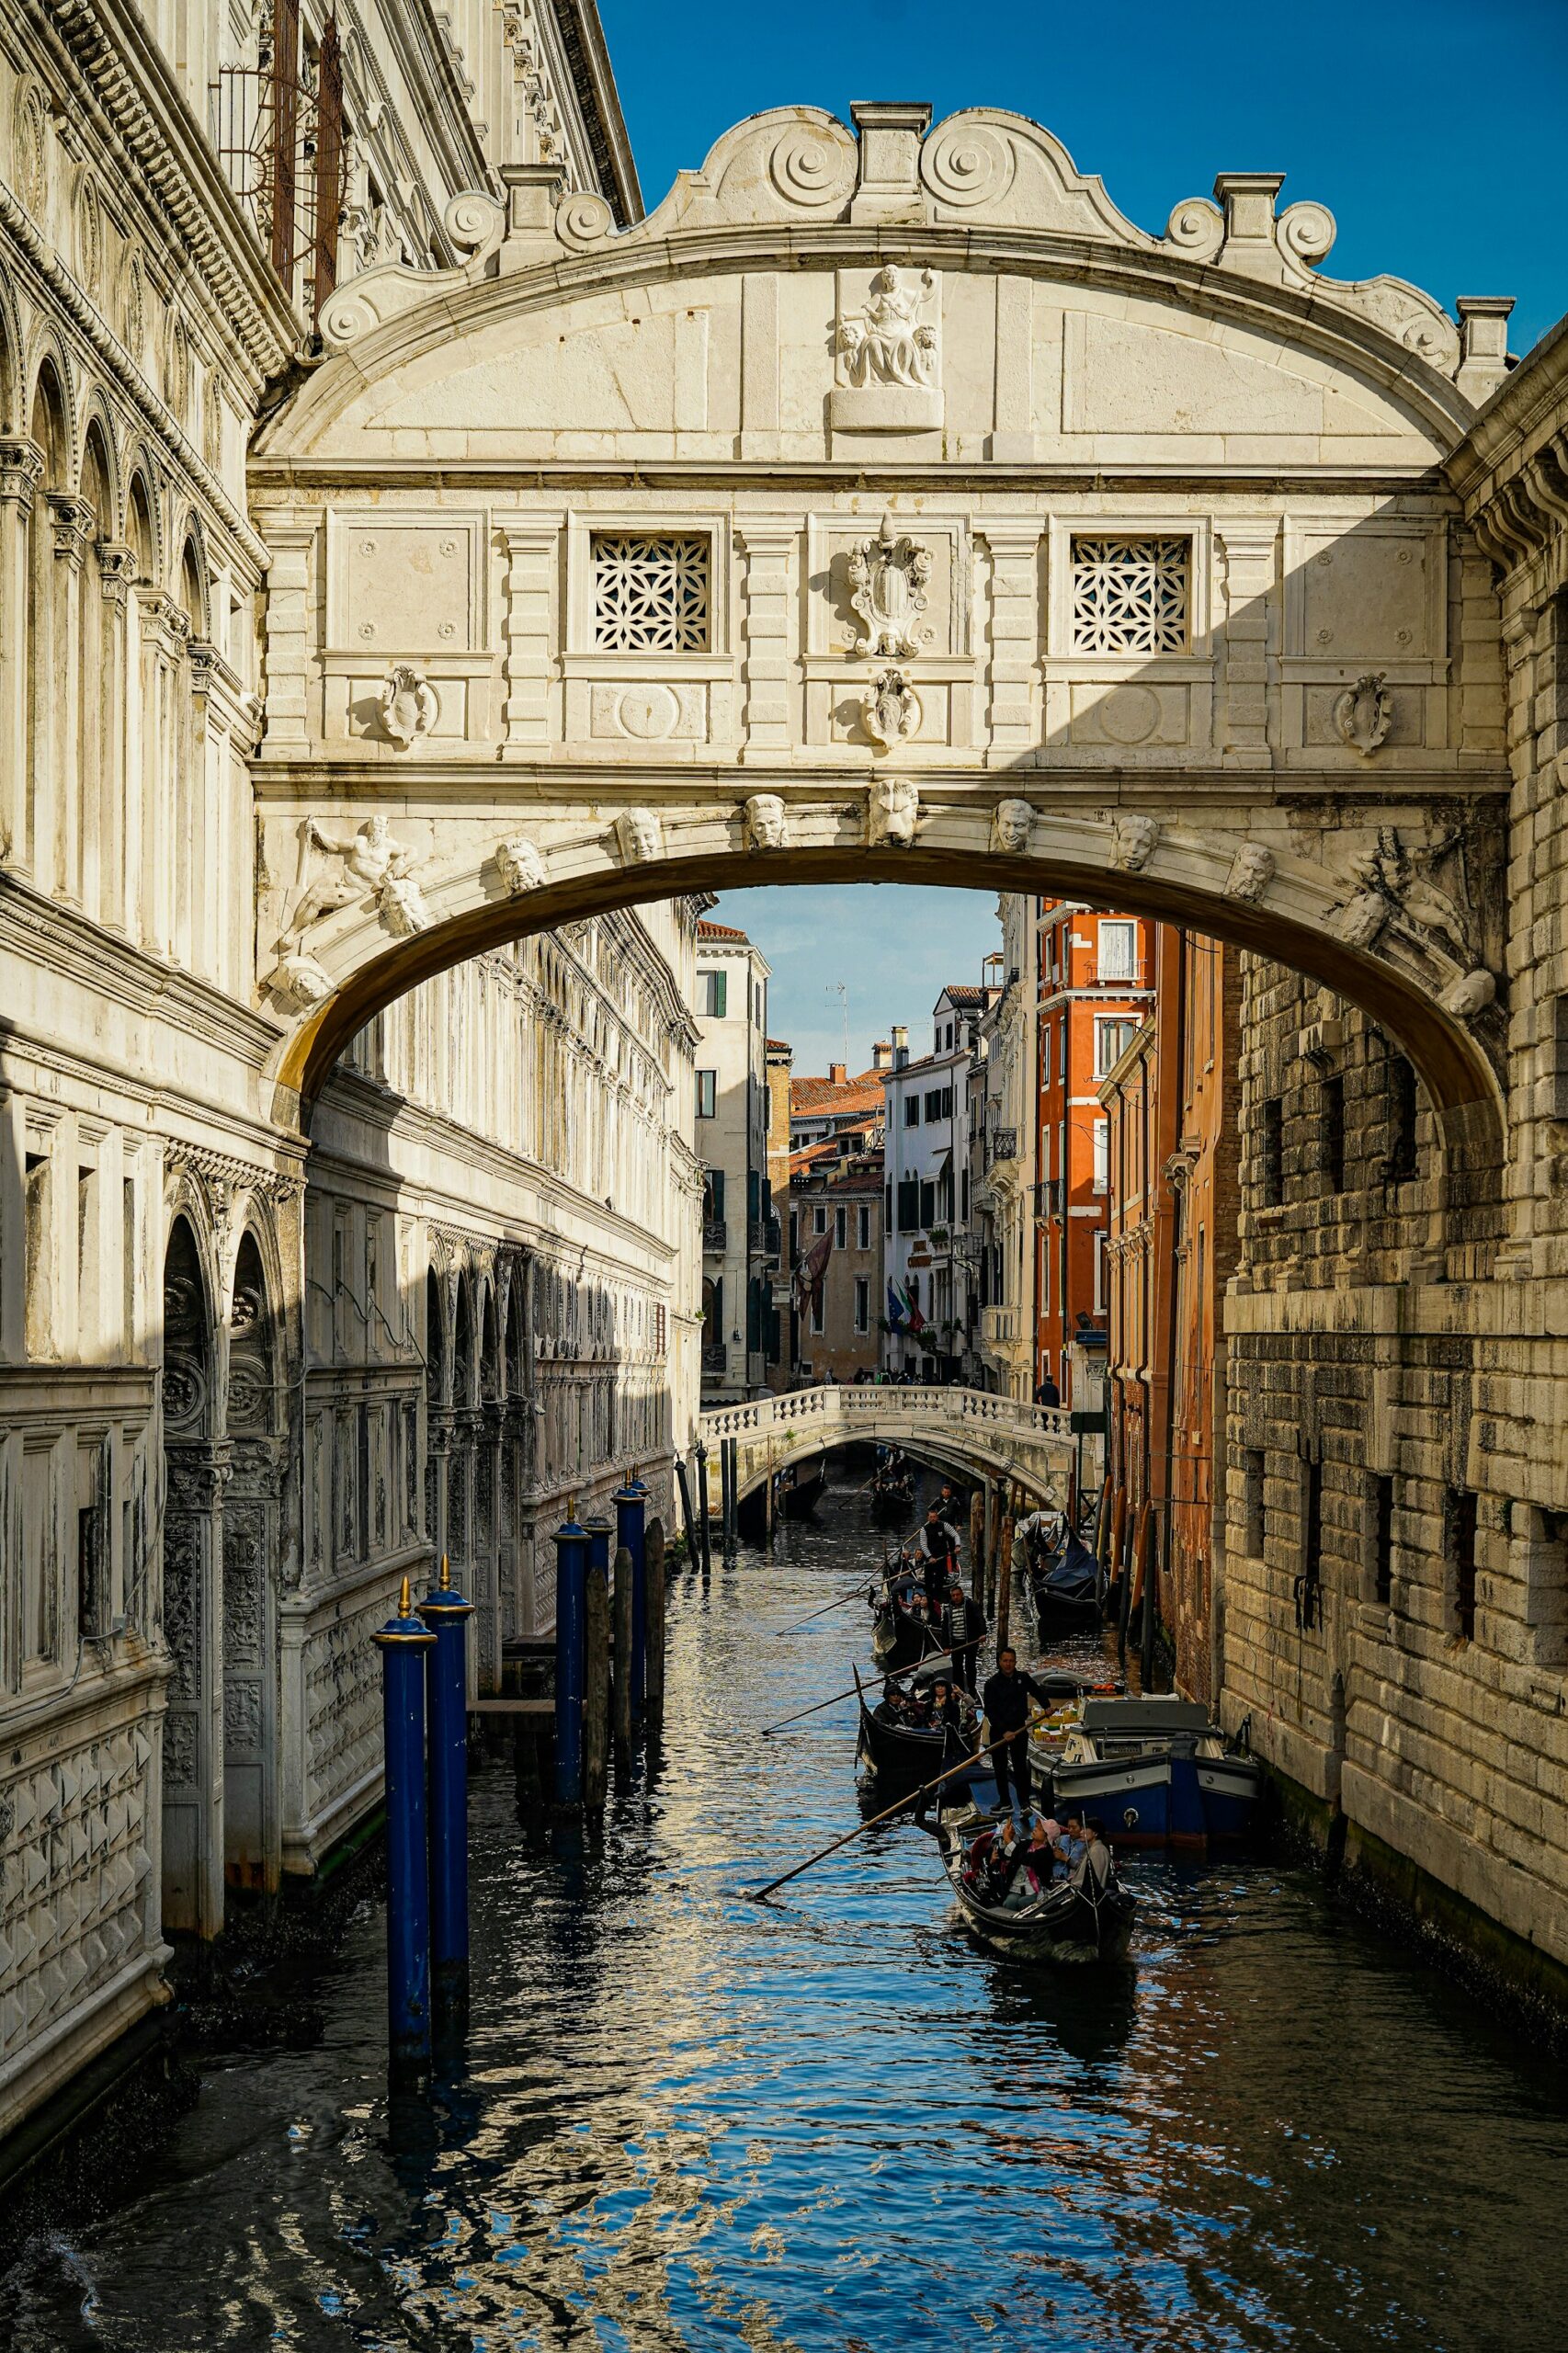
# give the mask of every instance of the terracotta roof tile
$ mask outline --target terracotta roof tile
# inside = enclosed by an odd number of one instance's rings
[[[748,934],[743,929],[704,919],[699,921],[697,927],[697,937],[699,942],[704,939],[722,940],[749,944]]]

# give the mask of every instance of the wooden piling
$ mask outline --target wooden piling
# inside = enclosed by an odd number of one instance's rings
[[[610,1627],[611,1607],[608,1582],[601,1570],[591,1569],[587,1582],[585,1620],[585,1685],[583,1736],[583,1799],[585,1809],[602,1811],[607,1797],[610,1730]]]
[[[614,1554],[613,1627],[613,1733],[619,1748],[630,1749],[632,1727],[632,1698],[631,1677],[633,1563],[630,1550],[622,1545]]]
[[[1001,1525],[999,1539],[999,1575],[996,1611],[996,1649],[998,1657],[1009,1643],[1012,1579],[1013,1524],[1010,1518],[1004,1518]]]
[[[662,1710],[665,1691],[665,1628],[666,1618],[665,1536],[662,1519],[655,1518],[648,1523],[645,1538],[645,1566],[647,1622],[645,1683],[645,1699],[649,1710],[655,1712]]]
[[[970,1509],[969,1538],[971,1556],[971,1586],[972,1600],[983,1609],[985,1599],[984,1549],[985,1508],[983,1489],[977,1486],[971,1493]]]

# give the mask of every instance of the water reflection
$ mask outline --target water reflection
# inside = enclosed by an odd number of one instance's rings
[[[491,1773],[475,1790],[473,2023],[461,2071],[418,2101],[387,2104],[379,1915],[366,1909],[325,1991],[321,2043],[212,2064],[201,2102],[111,2221],[67,2249],[32,2248],[0,2312],[17,2347],[183,2353],[212,2347],[701,2349],[873,2353],[938,2345],[1129,2348],[1559,2346],[1568,2278],[1560,2219],[1568,2181],[1568,2104],[1561,2076],[1515,2053],[1454,1992],[1328,1911],[1312,1881],[1268,1867],[1133,1865],[1144,1902],[1131,1971],[1032,1972],[977,1952],[959,1930],[930,1840],[897,1826],[875,1832],[760,1907],[743,1893],[854,1822],[852,1704],[763,1742],[758,1728],[843,1683],[867,1642],[858,1606],[773,1641],[881,1544],[848,1501],[780,1531],[778,1552],[677,1587],[662,1754],[619,1773],[603,1834],[532,1851],[514,1824],[510,1772]]]

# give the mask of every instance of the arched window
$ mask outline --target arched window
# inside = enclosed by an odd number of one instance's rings
[[[76,836],[79,846],[79,890],[85,913],[96,918],[103,915],[114,870],[117,830],[106,728],[115,716],[106,704],[105,683],[110,649],[101,570],[90,556],[82,563],[77,575],[78,695],[76,804]],[[81,497],[91,513],[86,530],[99,543],[113,536],[114,506],[108,455],[101,421],[95,416],[87,428],[81,481]]]

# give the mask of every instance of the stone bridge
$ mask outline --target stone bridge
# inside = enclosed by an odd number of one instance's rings
[[[1038,1496],[1066,1497],[1074,1449],[1067,1413],[972,1389],[936,1385],[829,1384],[706,1412],[699,1417],[699,1438],[711,1449],[725,1438],[737,1441],[738,1493],[743,1497],[767,1478],[802,1461],[858,1440],[896,1444],[926,1460],[974,1478],[1006,1478]]]

